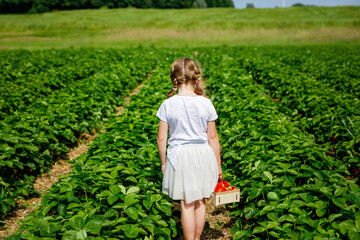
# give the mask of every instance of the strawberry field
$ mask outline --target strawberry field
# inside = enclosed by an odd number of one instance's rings
[[[160,192],[162,177],[156,143],[158,119],[154,116],[159,106],[172,86],[169,79],[170,65],[175,59],[185,56],[195,59],[201,64],[207,88],[207,95],[213,102],[219,116],[217,127],[221,143],[224,178],[241,190],[241,201],[228,206],[231,215],[236,219],[230,231],[235,239],[360,239],[360,195],[358,170],[360,166],[360,102],[359,49],[355,47],[285,47],[168,49],[145,48],[118,50],[83,49],[77,50],[15,51],[1,51],[1,111],[0,210],[2,219],[17,206],[13,198],[25,198],[36,193],[33,189],[34,178],[50,169],[51,164],[77,144],[77,139],[81,133],[105,126],[105,131],[90,144],[88,152],[73,160],[71,174],[63,177],[46,193],[39,208],[26,216],[19,230],[6,239],[177,239],[181,234],[181,228],[174,218],[173,201]],[[126,105],[124,98],[142,82],[142,87]],[[115,107],[124,105],[124,112],[117,117]]]

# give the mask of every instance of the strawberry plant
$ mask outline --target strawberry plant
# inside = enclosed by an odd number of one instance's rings
[[[35,177],[48,170],[53,162],[60,157],[64,157],[71,147],[77,146],[77,139],[82,132],[88,132],[95,128],[99,128],[100,122],[108,117],[116,107],[124,103],[124,97],[143,80],[154,65],[148,64],[151,55],[147,55],[142,58],[144,64],[135,65],[131,59],[138,58],[141,53],[137,50],[121,52],[105,51],[91,52],[94,58],[99,60],[98,65],[106,58],[106,52],[115,62],[102,66],[102,70],[82,79],[66,79],[60,71],[61,79],[65,78],[62,82],[62,87],[49,93],[52,86],[47,87],[45,83],[53,81],[56,83],[60,81],[55,73],[52,79],[49,73],[54,73],[54,69],[48,73],[37,67],[29,67],[27,60],[25,66],[20,67],[13,62],[18,72],[14,75],[2,77],[2,86],[6,91],[2,92],[2,98],[10,110],[0,121],[0,182],[2,189],[0,204],[0,218],[4,217],[9,211],[15,207],[13,199],[26,197],[37,194],[32,187]],[[64,55],[69,57],[74,54],[72,58],[86,60],[80,56],[84,51],[74,52],[67,50],[61,50],[57,55],[52,51],[43,54],[51,59],[52,54],[58,57]],[[29,92],[32,101],[31,105],[20,95],[10,95],[18,90],[25,89]],[[42,78],[23,86],[24,80],[29,81],[37,74],[41,76],[43,72],[47,78],[45,82]],[[19,111],[12,112],[9,103],[19,104]],[[70,72],[76,72],[77,66],[73,60]],[[100,68],[96,65],[92,71],[85,71],[85,75],[96,71]],[[75,74],[71,74],[67,77],[76,78]],[[10,60],[14,53],[8,52]],[[84,57],[88,56],[89,52],[85,51]],[[22,54],[21,50],[15,54]],[[9,81],[15,84],[8,85]],[[123,58],[126,53],[128,58]],[[59,71],[65,70],[60,67]],[[20,81],[16,76],[21,77]],[[24,69],[27,65],[29,69]]]
[[[243,201],[230,205],[231,213],[237,220],[231,230],[234,239],[358,239],[360,231],[360,188],[348,175],[358,176],[357,168],[349,169],[349,164],[358,164],[357,132],[356,87],[357,72],[351,69],[346,73],[347,67],[339,61],[353,49],[322,47],[329,50],[328,55],[322,56],[322,52],[311,47],[297,48],[274,48],[240,48],[197,48],[206,79],[207,92],[215,106],[219,117],[217,124],[222,150],[224,177],[229,180],[228,184],[240,188]],[[93,121],[56,122],[57,117],[68,118],[60,112],[50,111],[40,100],[30,108],[48,113],[41,123],[45,130],[22,136],[2,135],[8,146],[15,146],[23,138],[21,145],[29,145],[25,153],[37,150],[31,147],[31,135],[36,136],[36,140],[51,139],[71,142],[72,137],[67,135],[65,129],[75,125],[77,129],[95,126],[102,118],[106,125],[106,132],[98,136],[90,146],[88,152],[72,161],[73,169],[69,176],[63,176],[44,196],[41,206],[25,218],[20,229],[7,239],[36,239],[40,238],[57,239],[131,239],[172,239],[177,236],[179,227],[174,219],[171,200],[160,191],[162,178],[156,144],[158,118],[154,116],[166,94],[172,87],[168,76],[170,63],[181,56],[190,56],[196,49],[132,49],[134,56],[141,53],[142,58],[151,60],[154,64],[148,66],[148,61],[132,63],[124,60],[123,65],[111,65],[93,76],[76,81],[74,85],[86,89],[81,93],[74,87],[74,94],[66,94],[66,88],[55,90],[65,95],[62,99],[66,106],[86,112],[80,116],[96,116]],[[134,95],[120,117],[112,113],[113,105],[122,101],[111,93],[123,94],[111,87],[118,72],[136,78],[135,82],[123,83],[116,86],[126,92],[143,79],[145,71],[153,68],[151,75],[145,82],[138,94]],[[11,115],[25,134],[29,128],[34,130],[33,118],[21,125],[20,116]],[[348,74],[350,81],[344,84],[353,88],[330,86],[341,82],[333,79],[339,73]],[[76,98],[90,93],[97,100],[78,101],[81,105],[67,103],[66,97]],[[326,59],[332,67],[328,67],[326,76],[315,66],[322,66],[321,60]],[[107,99],[106,115],[96,105],[102,99]],[[57,133],[46,131],[47,121],[57,127]],[[358,66],[358,58],[352,54],[350,66]],[[8,189],[9,183],[0,178],[0,185]],[[16,160],[13,164],[26,166],[27,162]],[[226,182],[221,182],[218,190],[226,190]],[[325,97],[330,93],[335,95],[335,101]],[[46,151],[42,141],[36,148]],[[56,104],[56,99],[49,98],[48,104]],[[6,200],[7,207],[14,203]],[[98,80],[103,87],[98,90]],[[1,199],[9,193],[0,194]],[[37,167],[43,163],[33,163]],[[44,131],[48,134],[40,135]]]
[[[357,48],[327,48],[295,48],[291,50],[282,48],[265,48],[258,51],[250,51],[248,55],[237,58],[239,65],[245,67],[257,83],[263,84],[265,92],[279,102],[279,109],[295,121],[299,121],[302,129],[316,136],[316,142],[327,146],[327,154],[336,157],[349,165],[342,169],[343,175],[350,175],[349,171],[360,166],[360,98],[360,83],[357,69],[359,65],[359,52]]]
[[[316,142],[315,136],[301,129],[299,121],[294,121],[278,109],[278,104],[265,94],[263,86],[256,83],[248,73],[247,69],[239,67],[239,57],[247,54],[245,49],[236,49],[239,53],[234,55],[234,49],[226,51],[220,48],[199,55],[201,61],[206,68],[205,72],[208,78],[207,84],[219,116],[219,131],[221,142],[224,166],[227,170],[224,174],[225,178],[241,189],[243,201],[238,204],[233,204],[233,209],[230,215],[236,216],[237,220],[231,231],[235,239],[341,239],[345,238],[356,239],[360,231],[359,227],[360,189],[353,181],[345,179],[342,175],[345,164],[340,160],[326,154],[328,149],[320,145]]]
[[[171,239],[177,236],[177,227],[176,222],[172,217],[172,204],[170,199],[160,191],[162,175],[156,145],[156,140],[158,120],[155,114],[171,85],[168,74],[168,68],[173,58],[165,51],[157,53],[159,66],[152,71],[152,77],[147,80],[139,92],[133,96],[131,102],[124,108],[124,112],[120,117],[113,114],[106,122],[106,132],[100,135],[90,144],[88,152],[73,160],[73,169],[68,176],[64,176],[56,183],[52,187],[43,198],[41,206],[26,217],[17,233],[7,239],[35,239],[41,237],[69,239],[79,238],[98,239],[110,238],[115,239]]]

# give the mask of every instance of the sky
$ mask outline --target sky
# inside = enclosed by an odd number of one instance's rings
[[[296,3],[301,3],[305,5],[327,6],[360,6],[360,0],[233,0],[234,3],[236,8],[245,8],[247,3],[253,3],[256,9],[257,8],[267,8],[282,7],[284,2],[286,3],[285,7],[289,7],[292,5]]]

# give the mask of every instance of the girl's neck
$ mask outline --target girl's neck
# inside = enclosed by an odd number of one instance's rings
[[[178,87],[178,95],[181,96],[197,96],[197,95],[194,91],[194,86],[191,84],[183,84]]]

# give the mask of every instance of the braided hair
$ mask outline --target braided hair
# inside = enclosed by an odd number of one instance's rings
[[[181,58],[179,59],[178,59],[172,63],[171,68],[170,77],[173,84],[173,89],[169,91],[168,95],[167,93],[167,98],[172,97],[179,86],[183,84],[188,84],[190,83],[195,85],[195,87],[194,92],[199,95],[200,95],[204,94],[202,89],[199,85],[200,76],[201,74],[197,65],[192,59],[188,58]]]

